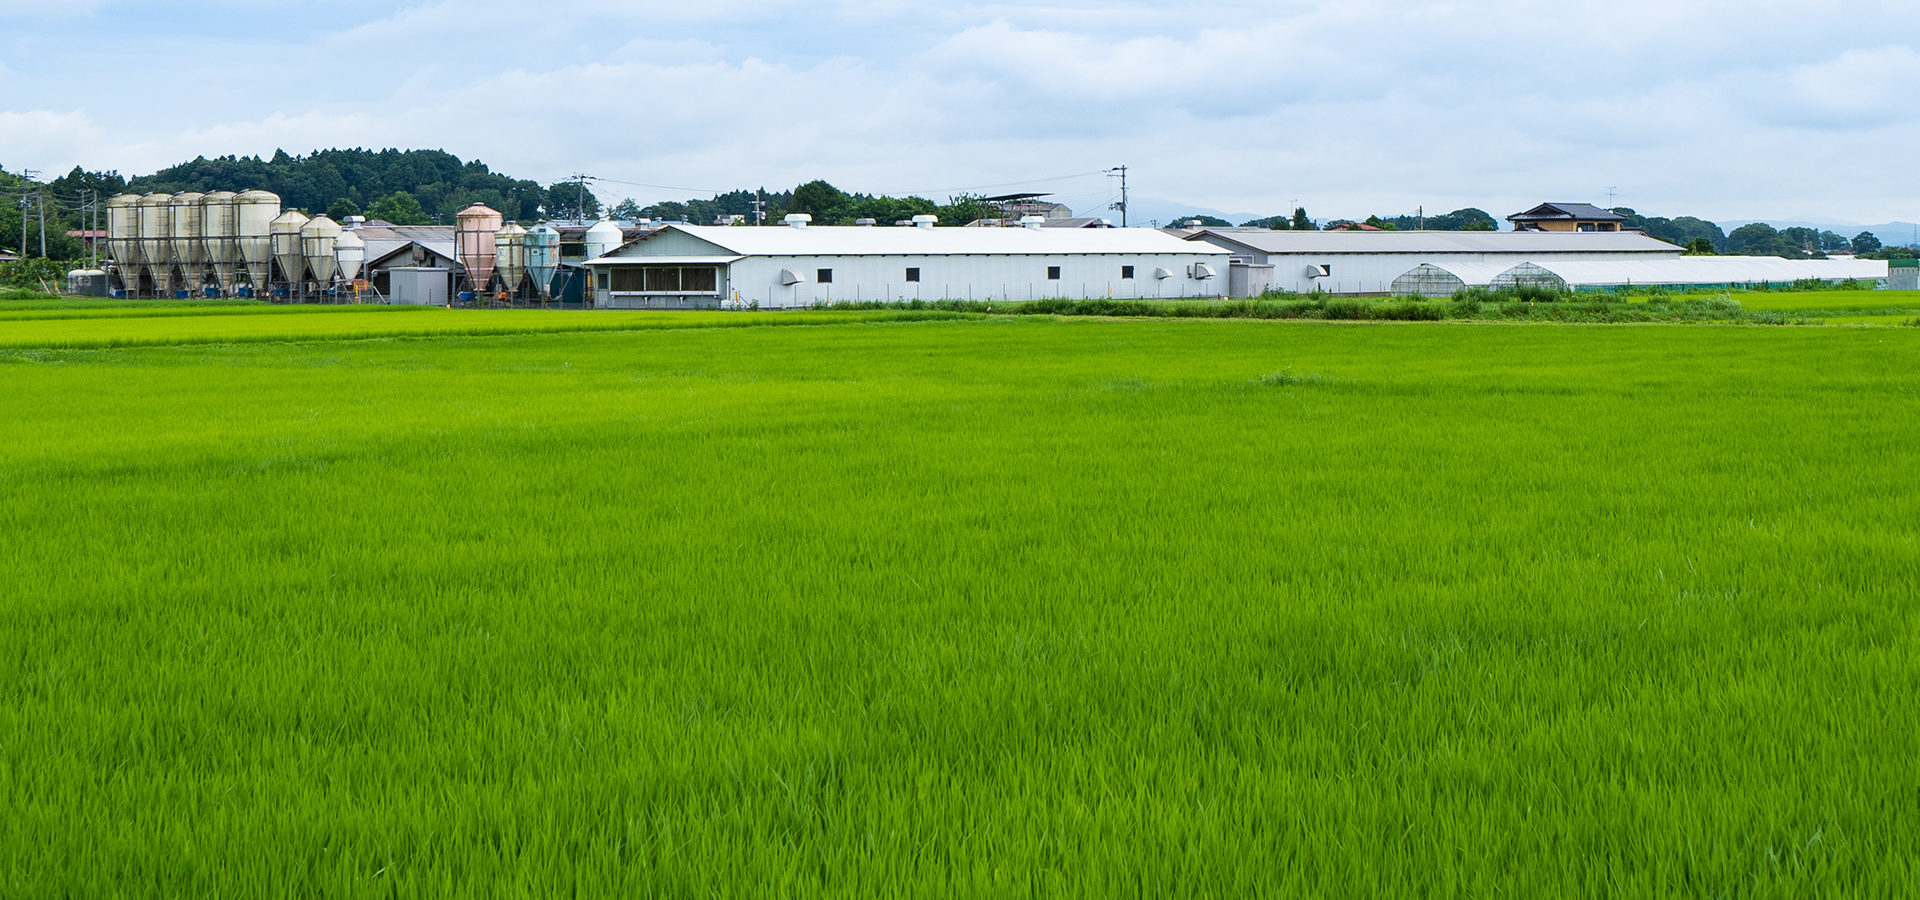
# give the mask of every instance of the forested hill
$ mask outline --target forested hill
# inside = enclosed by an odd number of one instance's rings
[[[393,213],[387,218],[451,223],[458,210],[477,201],[503,212],[507,218],[525,220],[578,216],[581,197],[578,185],[563,183],[547,188],[534,181],[516,179],[494,172],[479,160],[468,162],[441,150],[355,149],[317,150],[306,156],[291,156],[278,150],[272,158],[225,156],[210,159],[203,157],[130,180],[128,188],[136,193],[260,189],[280,194],[283,205],[316,214],[331,211],[337,214],[350,205],[354,214]],[[587,215],[598,214],[599,203],[590,190],[586,195]],[[399,194],[407,195],[420,206],[416,212]]]

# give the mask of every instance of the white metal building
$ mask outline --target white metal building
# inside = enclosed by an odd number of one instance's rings
[[[1425,263],[1445,268],[1453,264],[1472,264],[1475,275],[1490,267],[1502,272],[1521,262],[1574,261],[1612,261],[1680,259],[1682,248],[1636,233],[1444,232],[1302,232],[1212,228],[1182,232],[1188,241],[1208,243],[1229,251],[1236,266],[1255,269],[1246,290],[1257,295],[1264,275],[1257,267],[1270,265],[1270,287],[1300,293],[1317,290],[1339,294],[1390,294],[1394,281]]]
[[[799,216],[784,227],[721,227],[672,224],[585,263],[592,272],[596,307],[675,309],[733,307],[789,308],[843,302],[958,299],[1019,300],[1050,298],[1183,298],[1224,296],[1229,250],[1148,229],[934,228],[932,216],[922,216],[913,227],[811,227]]]
[[[1498,288],[1531,285],[1570,290],[1600,290],[1625,287],[1701,287],[1761,285],[1781,285],[1813,280],[1836,283],[1851,280],[1883,287],[1890,274],[1886,261],[1852,259],[1790,260],[1777,257],[1730,256],[1608,261],[1549,259],[1537,262],[1529,260],[1502,269],[1503,263],[1454,262],[1421,264],[1392,281],[1391,293],[1397,297],[1418,293],[1430,297],[1447,296],[1457,289],[1474,286]]]
[[[1886,261],[1853,259],[1789,260],[1777,257],[1703,256],[1658,260],[1600,262],[1577,260],[1539,260],[1532,263],[1551,277],[1533,276],[1535,283],[1550,283],[1555,278],[1568,289],[1595,289],[1634,286],[1730,286],[1767,284],[1780,285],[1812,280],[1839,282],[1849,280],[1877,283],[1888,279],[1888,265]],[[1497,278],[1493,284],[1498,287],[1504,282]]]

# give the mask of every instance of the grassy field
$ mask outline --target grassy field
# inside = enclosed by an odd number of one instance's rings
[[[819,327],[723,327],[683,314],[630,314],[619,331],[462,336],[416,324],[470,321],[443,311],[0,320],[0,767],[0,896],[1393,896],[1900,897],[1920,892],[1920,351],[1920,329],[1412,325],[805,314],[767,320]]]
[[[1860,290],[1856,291],[1807,291],[1743,292],[1730,295],[1746,308],[1789,311],[1827,309],[1867,310],[1891,308],[1920,309],[1920,291]]]

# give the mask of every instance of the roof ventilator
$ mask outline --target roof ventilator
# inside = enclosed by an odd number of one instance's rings
[[[805,228],[811,220],[811,215],[804,213],[795,213],[786,215],[783,221],[787,226],[795,228]]]

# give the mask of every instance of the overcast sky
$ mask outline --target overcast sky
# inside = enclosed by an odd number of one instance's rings
[[[1301,202],[1318,217],[1444,211],[1472,204],[1502,217],[1542,200],[1615,201],[1650,214],[1715,218],[1828,218],[1864,223],[1920,218],[1914,147],[1920,146],[1919,3],[1738,0],[1454,0],[934,3],[893,0],[704,0],[672,3],[589,0],[394,2],[0,0],[0,165],[61,173],[76,164],[139,175],[199,155],[298,153],[334,146],[438,148],[546,183],[577,172],[688,191],[605,183],[600,193],[649,201],[740,187],[784,187],[822,177],[847,190],[944,196],[957,189],[1053,190],[1078,210],[1104,205],[1110,185],[1098,170],[1126,163],[1135,193],[1233,212],[1280,213]]]

